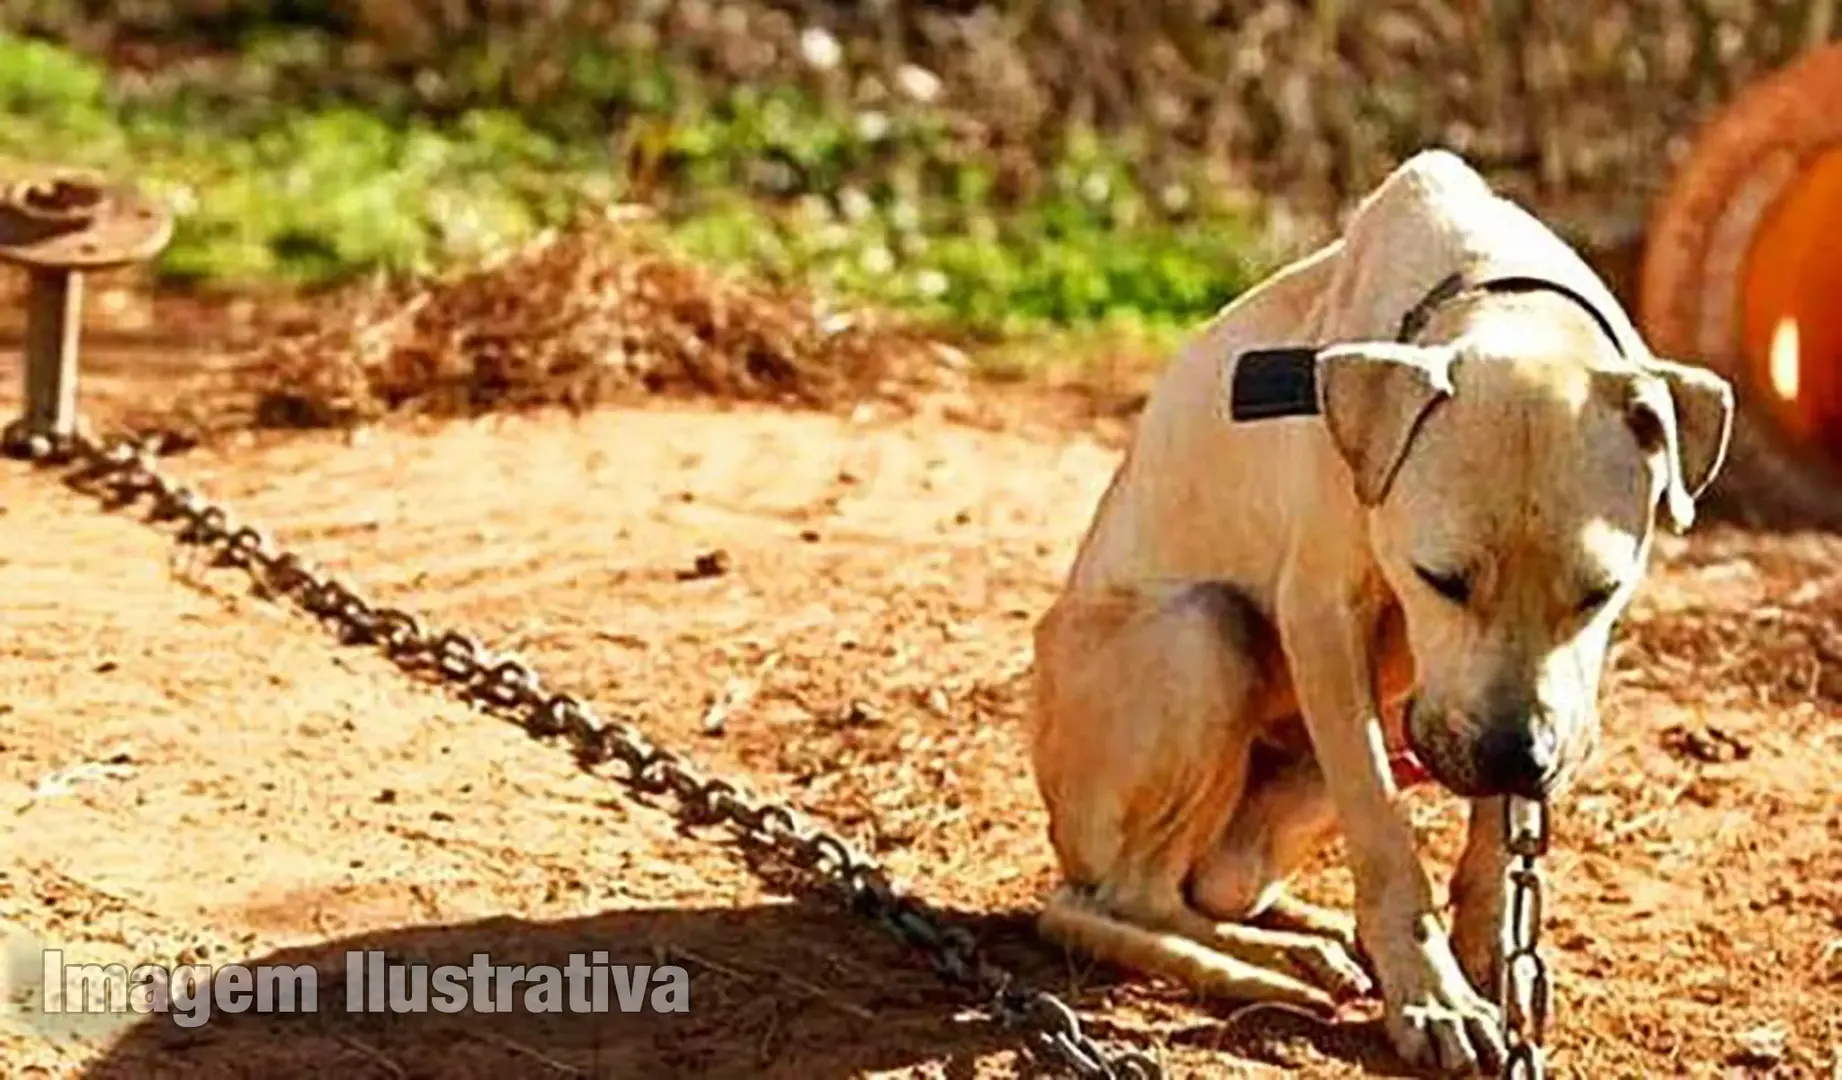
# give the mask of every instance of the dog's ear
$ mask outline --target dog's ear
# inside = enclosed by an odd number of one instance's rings
[[[1451,347],[1374,342],[1329,346],[1318,352],[1317,381],[1322,416],[1333,442],[1351,470],[1357,496],[1364,506],[1375,506],[1383,501],[1420,425],[1435,404],[1453,393],[1451,369],[1457,354]]]
[[[1640,384],[1631,396],[1626,416],[1641,448],[1647,451],[1661,451],[1665,454],[1667,477],[1661,508],[1668,523],[1676,533],[1686,532],[1694,520],[1694,501],[1712,481],[1727,456],[1735,408],[1733,390],[1726,379],[1704,368],[1656,359],[1643,360],[1642,369],[1661,383],[1664,393],[1659,395]]]

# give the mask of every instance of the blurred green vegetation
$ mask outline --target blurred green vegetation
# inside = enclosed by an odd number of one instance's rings
[[[616,199],[655,206],[687,247],[772,273],[996,330],[1012,324],[1154,328],[1185,323],[1235,294],[1273,259],[1260,237],[1307,242],[1408,153],[1434,143],[1461,151],[1497,185],[1544,213],[1616,239],[1642,220],[1687,130],[1743,84],[1842,30],[1835,0],[1611,0],[1583,5],[1441,0],[1359,5],[1345,0],[1010,0],[849,3],[807,0],[0,0],[0,150],[88,161],[159,184],[187,211],[162,272],[204,284],[319,283],[374,269],[436,268],[565,219],[578,204]],[[1269,200],[1253,209],[1230,193],[1253,189]]]
[[[571,196],[582,191],[587,171],[572,173],[558,147],[533,134],[514,116],[478,111],[449,124],[390,122],[351,106],[267,107],[260,98],[238,101],[236,87],[165,86],[151,92],[131,87],[95,63],[53,45],[0,35],[0,155],[85,166],[137,182],[165,196],[180,214],[174,241],[158,268],[168,278],[225,286],[320,283],[372,269],[420,270],[453,258],[475,256],[562,213]]]
[[[1154,335],[1210,312],[1251,283],[1269,262],[1250,206],[1221,197],[1201,172],[1168,171],[1154,190],[1131,164],[1140,147],[1073,126],[1020,185],[1007,162],[951,129],[952,115],[929,104],[926,84],[869,103],[810,79],[713,80],[643,44],[583,35],[559,55],[509,31],[453,42],[436,67],[408,71],[354,65],[331,5],[274,3],[263,18],[205,20],[173,41],[142,36],[136,49],[0,31],[0,155],[93,166],[161,192],[180,213],[174,241],[156,268],[165,278],[208,288],[314,287],[372,271],[420,272],[483,256],[598,202],[637,200],[661,211],[676,242],[694,255],[920,313],[977,332],[1090,327]]]

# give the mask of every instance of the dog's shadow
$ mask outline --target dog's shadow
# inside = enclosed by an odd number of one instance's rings
[[[554,922],[509,918],[398,929],[333,939],[250,957],[212,955],[211,963],[309,965],[318,973],[314,1012],[232,1014],[214,1006],[207,1022],[187,1028],[172,1014],[117,1021],[107,1051],[81,1074],[87,1080],[141,1080],[329,1076],[384,1080],[522,1077],[852,1077],[910,1068],[957,1078],[988,1072],[994,1060],[1020,1075],[1055,1075],[1053,1063],[1018,1054],[1025,1036],[988,1022],[965,992],[939,980],[925,963],[869,924],[823,900],[735,907],[638,909]],[[1032,986],[1053,990],[1081,1010],[1090,1033],[1117,1047],[1162,1043],[1281,1066],[1297,1066],[1301,1045],[1383,1075],[1404,1075],[1375,1024],[1329,1024],[1265,1010],[1250,1014],[1228,1007],[1175,1030],[1126,1029],[1108,1020],[1107,998],[1138,991],[1135,975],[1105,968],[1074,971],[1065,956],[1037,940],[1028,915],[950,916],[978,936],[993,958]],[[690,988],[684,1012],[623,1011],[611,978],[603,1011],[529,1011],[520,988],[510,1011],[480,1011],[477,1000],[456,1012],[347,1011],[348,957],[380,949],[391,963],[468,966],[482,952],[496,965],[568,965],[573,954],[618,965],[681,966]],[[656,975],[643,1004],[658,1005]],[[1171,1001],[1187,1001],[1184,990],[1168,987]]]
[[[628,1077],[730,1076],[845,1077],[945,1061],[948,1076],[970,1076],[978,1057],[1015,1046],[1017,1040],[967,1009],[968,999],[867,924],[821,901],[734,907],[639,909],[547,923],[513,917],[389,930],[283,949],[260,957],[210,957],[220,969],[225,963],[308,965],[318,974],[313,1012],[230,1014],[215,1006],[207,1022],[187,1028],[175,1013],[135,1018],[82,1075],[90,1080],[335,1076],[343,1078]],[[600,1011],[582,1011],[561,997],[558,1011],[532,1011],[523,983],[503,1008],[490,995],[468,998],[457,1012],[379,1010],[362,990],[347,1002],[350,956],[380,949],[391,964],[468,965],[482,952],[493,965],[553,965],[563,971],[576,955],[585,963],[682,967],[688,992],[682,1012],[652,1011],[675,1003],[665,975],[642,977],[624,1012],[616,978],[607,978]],[[444,1000],[447,983],[437,980],[429,1000]],[[593,981],[582,984],[593,1003]]]

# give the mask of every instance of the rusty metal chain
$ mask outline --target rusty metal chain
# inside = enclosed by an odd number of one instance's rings
[[[877,861],[834,833],[806,824],[790,807],[754,798],[733,782],[707,777],[679,753],[657,747],[625,721],[603,719],[576,696],[546,689],[536,672],[520,660],[495,656],[468,634],[428,627],[412,613],[367,601],[353,586],[318,569],[256,528],[235,522],[227,510],[159,473],[146,450],[128,439],[101,443],[84,433],[47,437],[13,428],[4,437],[9,451],[47,467],[69,469],[65,481],[119,511],[147,499],[150,522],[178,524],[176,542],[215,553],[217,564],[242,568],[265,594],[286,599],[338,633],[344,643],[370,645],[411,674],[437,676],[466,699],[517,721],[536,739],[563,739],[587,769],[617,766],[611,777],[639,794],[672,796],[678,816],[692,824],[729,826],[740,843],[773,853],[816,875],[839,891],[848,904],[924,955],[943,978],[983,996],[1001,1025],[1026,1032],[1039,1050],[1047,1050],[1080,1077],[1149,1080],[1162,1076],[1158,1063],[1139,1051],[1110,1055],[1088,1034],[1073,1009],[1054,994],[1023,986],[983,955],[971,934],[900,890]]]
[[[1503,1075],[1506,1080],[1542,1080],[1548,1074],[1543,1045],[1552,1003],[1552,986],[1548,971],[1538,951],[1543,914],[1543,882],[1538,860],[1549,848],[1548,810],[1544,802],[1511,798],[1505,800],[1505,842],[1512,859],[1507,873],[1509,892],[1508,937],[1499,996],[1508,1048]]]

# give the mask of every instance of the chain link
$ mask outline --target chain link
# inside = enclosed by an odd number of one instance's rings
[[[1025,1032],[1036,1047],[1055,1055],[1078,1077],[1150,1080],[1162,1076],[1159,1064],[1136,1050],[1111,1057],[1084,1029],[1072,1007],[1048,992],[1026,988],[986,958],[969,932],[946,921],[891,880],[880,863],[835,834],[809,824],[785,805],[759,800],[734,783],[707,777],[677,753],[657,747],[626,721],[604,719],[578,697],[546,689],[536,672],[519,659],[495,656],[473,638],[454,630],[434,631],[409,612],[370,603],[351,586],[324,573],[294,553],[279,549],[264,532],[236,522],[229,512],[161,474],[147,450],[126,439],[102,443],[83,433],[66,436],[23,435],[14,429],[5,438],[8,450],[46,467],[68,470],[64,479],[114,509],[125,509],[150,496],[149,519],[180,524],[176,542],[210,550],[218,565],[243,569],[266,596],[289,600],[349,643],[371,645],[408,673],[438,675],[463,698],[515,720],[537,739],[565,741],[584,768],[608,770],[614,779],[642,795],[671,795],[679,816],[698,825],[727,825],[738,842],[777,854],[837,889],[846,904],[924,955],[942,977],[982,996],[1000,1024]]]
[[[1552,1003],[1552,983],[1538,949],[1543,913],[1543,881],[1538,860],[1548,849],[1550,836],[1547,806],[1540,801],[1511,798],[1505,800],[1505,843],[1512,860],[1507,872],[1509,889],[1508,938],[1498,993],[1509,1050],[1503,1073],[1505,1080],[1542,1080],[1548,1075],[1543,1044]]]

